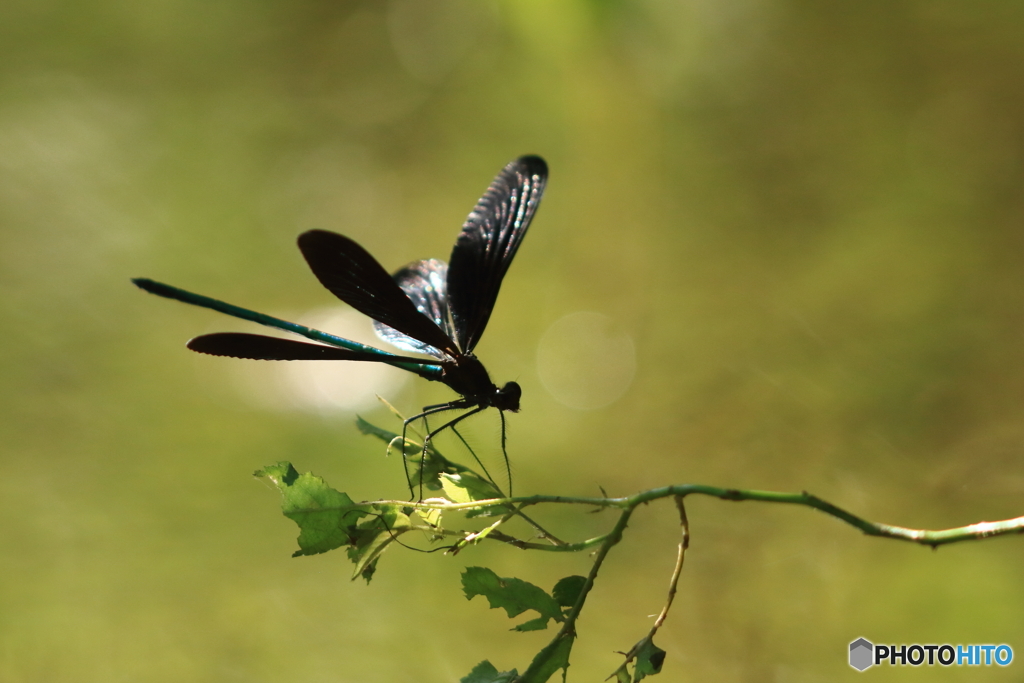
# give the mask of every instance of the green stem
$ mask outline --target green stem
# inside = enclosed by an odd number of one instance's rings
[[[575,624],[588,595],[594,584],[599,570],[612,547],[619,543],[635,506],[624,509],[612,530],[607,535],[595,556],[594,562],[579,596],[558,632],[549,644],[539,652],[518,681],[529,682],[538,678],[543,670],[549,669],[549,659],[563,655],[566,662],[568,661],[568,650],[576,637]]]
[[[607,534],[575,543],[563,543],[559,545],[553,545],[549,543],[537,543],[526,541],[502,532],[495,530],[487,534],[484,539],[497,541],[525,550],[537,550],[551,552],[579,552],[590,549],[604,542],[608,538]],[[454,537],[464,539],[468,532],[455,530],[441,529],[427,525],[413,525],[411,529],[435,536]]]
[[[677,495],[673,497],[680,517],[681,539],[678,546],[676,563],[670,580],[666,602],[647,635],[635,644],[624,656],[624,662],[605,680],[609,680],[613,677],[620,677],[620,672],[628,674],[628,667],[636,658],[639,653],[649,644],[653,645],[653,638],[665,621],[673,603],[677,592],[678,584],[690,538],[688,521],[682,496]]]
[[[980,522],[960,527],[941,530],[914,529],[872,522],[859,517],[807,492],[791,493],[735,489],[693,484],[668,486],[643,492],[630,497],[610,498],[556,496],[541,495],[473,501],[466,503],[454,503],[436,500],[413,504],[403,501],[377,501],[381,503],[396,504],[427,509],[462,510],[505,504],[526,506],[542,504],[574,504],[630,510],[639,505],[663,498],[675,496],[683,497],[694,494],[705,495],[729,501],[753,501],[804,506],[819,510],[856,528],[868,535],[912,542],[932,547],[969,540],[976,540],[1007,534],[1024,533],[1024,517],[1020,517],[992,522]]]

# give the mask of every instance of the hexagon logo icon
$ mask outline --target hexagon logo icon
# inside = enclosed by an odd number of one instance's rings
[[[863,638],[859,638],[849,644],[849,662],[850,666],[859,671],[863,671],[873,665],[873,644]]]

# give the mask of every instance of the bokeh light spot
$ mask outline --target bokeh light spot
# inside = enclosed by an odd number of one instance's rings
[[[595,312],[575,312],[561,318],[550,326],[539,343],[537,354],[537,370],[543,385],[554,398],[566,406],[582,410],[592,410],[609,405],[622,396],[631,384],[636,368],[635,348],[632,340],[627,334],[616,332],[611,318]]]

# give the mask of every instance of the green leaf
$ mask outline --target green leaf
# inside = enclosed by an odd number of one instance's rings
[[[376,563],[382,553],[403,533],[411,528],[411,520],[397,505],[381,505],[372,507],[378,514],[360,524],[353,534],[354,541],[348,551],[348,557],[355,564],[353,580],[362,576],[368,583],[375,570]]]
[[[496,668],[488,661],[484,660],[477,665],[467,676],[460,679],[460,683],[510,683],[519,675],[516,669],[506,672],[498,672]]]
[[[439,509],[416,509],[416,514],[420,516],[424,521],[426,523],[433,527],[440,527],[441,520],[443,513],[443,511]]]
[[[665,651],[657,647],[650,638],[645,638],[645,642],[641,645],[636,654],[634,668],[634,672],[633,683],[637,683],[647,676],[660,673],[666,655]]]
[[[520,632],[526,632],[530,631],[543,630],[547,628],[549,619],[546,617],[541,616],[517,625],[512,630]]]
[[[470,502],[478,500],[485,500],[502,497],[493,484],[472,474],[463,473],[461,474],[441,474],[441,481],[442,487],[449,498],[455,502]]]
[[[449,499],[457,503],[466,503],[503,497],[492,483],[467,472],[459,474],[453,474],[443,473],[439,475],[441,486]],[[466,511],[467,517],[495,516],[507,514],[513,509],[506,504],[484,506]]]
[[[308,473],[300,475],[287,461],[266,467],[254,474],[258,477],[270,480],[282,493],[284,514],[300,526],[299,543],[300,549],[293,556],[318,554],[348,545],[348,556],[355,566],[353,578],[361,577],[369,582],[374,573],[380,554],[395,541],[397,537],[411,528],[411,521],[400,504],[356,505],[347,495],[328,486],[323,479]]]
[[[552,592],[554,598],[560,606],[570,608],[575,605],[586,583],[586,577],[576,575],[565,577],[557,582]]]
[[[355,422],[358,430],[365,435],[375,436],[387,444],[395,443],[397,447],[401,435],[378,427],[368,422],[358,415]],[[409,456],[414,455],[418,456],[421,450],[421,446],[407,439],[405,446],[405,454]]]
[[[363,570],[357,575],[365,580],[368,585],[376,571],[377,559],[376,557],[372,562],[367,563],[363,569]],[[355,580],[355,574],[352,579]]]
[[[537,630],[546,627],[548,619],[563,620],[561,610],[557,602],[541,588],[517,578],[500,578],[490,569],[483,567],[468,567],[462,574],[463,590],[468,600],[478,595],[486,596],[491,608],[503,608],[510,619],[530,609],[536,610],[541,616],[539,626],[534,619],[521,625],[514,630]]]
[[[409,472],[411,481],[416,485],[422,479],[423,484],[428,490],[436,491],[441,489],[441,485],[438,479],[441,473],[455,474],[472,472],[469,468],[448,460],[439,453],[431,442],[424,453],[422,446],[407,437],[402,451],[410,468]],[[399,448],[401,443],[401,435],[373,425],[362,418],[357,416],[356,422],[357,428],[364,434],[377,437],[390,447]],[[422,478],[420,473],[422,468]]]
[[[293,520],[301,529],[298,539],[299,549],[294,556],[319,554],[352,543],[354,531],[359,520],[369,512],[369,507],[355,504],[349,496],[328,486],[323,479],[310,473],[299,474],[289,462],[282,462],[256,471],[255,476],[271,481],[282,494],[282,508],[284,515]]]
[[[517,683],[544,683],[559,669],[563,669],[563,682],[569,665],[569,657],[575,638],[572,634],[561,634],[538,653]]]

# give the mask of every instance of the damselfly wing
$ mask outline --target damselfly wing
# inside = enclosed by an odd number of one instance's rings
[[[461,398],[428,407],[403,422],[403,453],[406,429],[411,422],[448,410],[467,410],[438,428],[425,430],[420,472],[431,440],[440,432],[489,407],[498,408],[502,426],[502,452],[512,488],[506,445],[504,411],[518,412],[522,390],[515,381],[497,387],[473,352],[489,321],[503,280],[539,205],[547,181],[547,166],[539,156],[523,156],[507,164],[474,207],[456,241],[448,264],[435,259],[413,262],[390,275],[368,252],[350,238],[324,230],[311,230],[299,236],[298,246],[317,279],[335,296],[373,319],[377,336],[404,351],[425,354],[427,358],[399,355],[147,279],[134,279],[136,285],[149,292],[307,337],[320,344],[247,333],[218,333],[199,336],[186,343],[190,350],[212,355],[265,360],[343,360],[387,363],[451,387]]]

